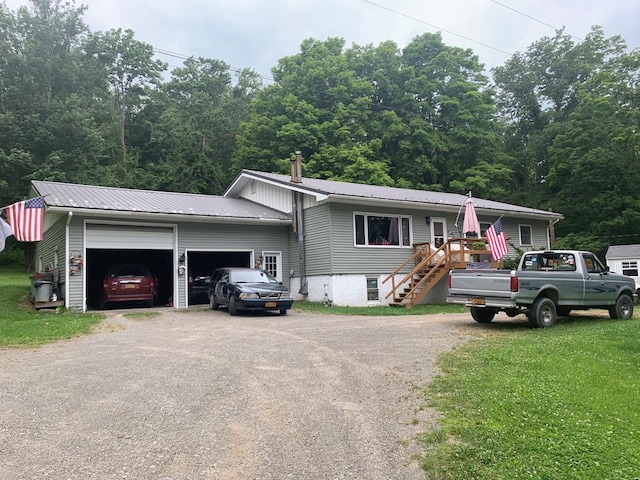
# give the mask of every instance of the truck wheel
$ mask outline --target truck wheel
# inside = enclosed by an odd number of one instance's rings
[[[529,324],[534,328],[546,328],[551,327],[556,324],[557,319],[555,303],[550,299],[542,296],[535,301],[529,313]]]
[[[618,297],[614,306],[609,307],[609,312],[610,318],[615,319],[630,319],[633,315],[634,306],[632,298],[628,294],[623,294]]]
[[[482,323],[489,323],[495,318],[496,311],[492,309],[473,307],[471,307],[471,315],[473,319],[477,322]]]

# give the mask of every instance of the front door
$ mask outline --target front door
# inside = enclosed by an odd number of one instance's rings
[[[447,235],[446,218],[431,218],[431,243],[434,248],[438,248],[444,244],[447,240]]]

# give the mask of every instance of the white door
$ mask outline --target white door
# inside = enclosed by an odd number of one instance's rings
[[[282,268],[282,252],[264,251],[262,253],[263,261],[262,265],[262,269],[269,273],[279,281],[281,282],[283,281]]]
[[[431,218],[431,243],[434,248],[438,248],[444,244],[447,240],[447,233],[446,218]]]

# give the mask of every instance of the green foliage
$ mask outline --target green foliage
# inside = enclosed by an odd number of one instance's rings
[[[429,478],[440,479],[476,478],[529,479],[636,478],[640,455],[640,419],[636,405],[636,392],[640,387],[637,372],[640,367],[640,344],[637,339],[638,319],[637,313],[633,321],[611,321],[603,318],[579,317],[548,330],[533,330],[513,324],[512,328],[500,329],[493,324],[494,335],[489,339],[471,344],[439,359],[443,375],[436,379],[428,390],[429,401],[441,414],[439,432],[424,437],[427,452],[422,461]]]
[[[35,311],[26,298],[30,287],[30,281],[27,273],[19,272],[14,268],[0,267],[0,346],[39,345],[73,337],[90,332],[94,325],[103,319],[103,315],[73,313],[64,311],[54,313],[41,311]]]

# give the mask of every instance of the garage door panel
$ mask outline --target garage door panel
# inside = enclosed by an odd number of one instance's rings
[[[149,227],[125,225],[97,224],[86,224],[86,248],[109,249],[133,249],[156,250],[173,250],[173,229],[170,227]]]

